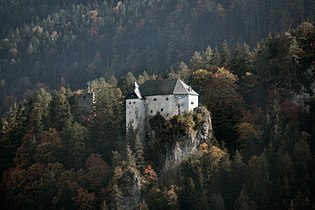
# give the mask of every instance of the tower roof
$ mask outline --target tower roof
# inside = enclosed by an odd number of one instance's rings
[[[160,95],[179,94],[190,95],[199,95],[192,88],[179,79],[174,79],[170,80],[146,80],[139,88],[137,87],[131,92],[127,95],[127,99],[139,99],[143,97],[149,96]]]
[[[148,80],[143,83],[139,88],[142,96],[146,96],[161,95],[178,94],[197,95],[198,95],[195,91],[191,90],[193,89],[187,85],[182,81],[179,79],[174,79],[170,80]]]

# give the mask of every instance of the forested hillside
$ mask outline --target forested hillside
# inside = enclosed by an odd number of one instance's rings
[[[42,84],[36,93],[23,102],[12,107],[6,118],[1,120],[0,144],[1,188],[1,209],[240,209],[315,209],[315,101],[314,97],[315,37],[315,26],[311,23],[305,22],[294,29],[265,37],[253,51],[247,44],[236,44],[236,48],[230,48],[225,41],[214,47],[200,46],[201,50],[194,51],[189,47],[189,56],[166,72],[158,72],[152,73],[144,71],[140,74],[128,72],[118,79],[114,76],[90,80],[90,84],[96,95],[96,106],[87,112],[81,109],[76,95],[81,91],[75,91],[68,87],[61,87],[53,91],[46,85]],[[125,133],[125,97],[136,81],[141,85],[145,80],[158,78],[180,78],[190,85],[198,92],[203,111],[176,116],[168,121],[152,119],[149,125],[159,133],[154,150],[148,150],[147,143],[150,139],[141,139],[137,133]],[[177,141],[185,139],[202,127],[204,122],[203,116],[209,115],[208,109],[211,113],[214,137],[198,146],[198,152],[186,159],[179,165],[165,172],[154,158],[164,156],[163,150],[168,149]],[[72,56],[80,54],[82,59],[78,60],[78,67],[82,69],[75,74],[83,80],[98,74],[82,64],[84,55],[89,54],[87,49],[101,48],[100,44],[87,47],[87,42],[78,39],[81,44],[77,45],[69,41],[70,50],[80,46],[82,54],[74,50]],[[166,2],[148,2],[145,10],[158,12],[170,9],[177,11],[185,1],[178,1],[177,7],[166,6]],[[42,74],[45,68],[56,68],[51,74],[64,76],[72,71],[68,65],[59,72],[57,67],[48,64],[38,69],[38,73]],[[57,49],[63,49],[60,38],[62,33],[57,32],[55,45],[46,45],[59,56],[64,56],[71,52],[60,53]],[[25,65],[25,74],[27,69],[20,52],[8,63],[4,58],[2,66],[11,66],[14,59],[17,65]],[[52,63],[54,59],[40,50],[38,62],[42,62],[41,57]],[[103,64],[97,66],[104,70],[99,75],[109,74]],[[26,61],[31,62],[32,54],[24,53]],[[231,4],[222,2],[222,8],[231,8]],[[153,10],[155,4],[164,4],[159,10]],[[131,17],[140,20],[143,13]],[[175,46],[178,55],[185,52]],[[100,9],[95,18],[103,17]],[[126,24],[126,19],[121,18],[121,24]],[[100,63],[104,59],[100,51]],[[55,77],[51,76],[46,77],[53,81]],[[55,12],[61,9],[55,5]],[[33,72],[32,76],[42,78]],[[11,22],[19,27],[19,22]],[[96,36],[106,36],[104,32]],[[99,39],[91,38],[91,43]],[[36,28],[39,34],[42,29]],[[67,61],[72,62],[69,56]]]
[[[263,38],[267,37],[269,33],[284,31],[297,26],[305,20],[314,21],[314,13],[315,3],[311,0],[298,1],[294,0],[284,1],[280,0],[272,1],[248,0],[144,0],[123,1],[111,0],[96,0],[86,1],[80,0],[64,1],[32,0],[28,1],[18,0],[1,0],[0,7],[0,94],[1,108],[0,112],[2,116],[14,103],[34,94],[34,91],[41,87],[53,89],[62,86],[69,86],[74,89],[84,86],[87,80],[114,75],[118,78],[130,71],[137,75],[145,70],[149,73],[165,72],[182,61],[189,62],[192,52],[204,50],[208,46],[217,47],[225,40],[232,49],[236,43],[245,42],[253,48]]]

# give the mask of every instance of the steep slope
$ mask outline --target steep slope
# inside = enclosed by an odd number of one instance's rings
[[[186,113],[182,115],[176,116],[169,120],[165,120],[160,116],[153,117],[150,121],[150,127],[148,130],[148,138],[146,143],[147,153],[150,157],[149,157],[157,167],[159,171],[167,171],[177,166],[185,159],[198,152],[201,145],[204,144],[210,145],[213,138],[212,122],[211,121],[210,112],[205,108],[198,108],[192,113]]]

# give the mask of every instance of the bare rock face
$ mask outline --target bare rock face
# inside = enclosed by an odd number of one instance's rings
[[[141,198],[141,188],[142,186],[141,181],[142,177],[141,177],[140,173],[132,173],[129,171],[128,170],[122,177],[123,183],[126,187],[123,191],[122,203],[123,209],[130,209],[130,207],[135,207],[135,205],[139,203]]]
[[[147,149],[154,163],[157,167],[159,171],[166,171],[175,167],[181,163],[185,159],[191,155],[199,151],[200,145],[204,143],[210,145],[213,134],[210,112],[205,108],[197,108],[193,113],[189,113],[179,116],[175,116],[172,119],[165,121],[157,119],[151,119],[159,121],[159,123],[153,122],[151,121],[148,131]]]
[[[111,200],[110,209],[125,209],[123,210],[132,209],[138,209],[137,206],[141,201],[142,196],[141,195],[141,190],[143,186],[144,181],[144,177],[136,167],[135,165],[131,165],[125,162],[120,166],[115,166],[114,174],[110,182]]]

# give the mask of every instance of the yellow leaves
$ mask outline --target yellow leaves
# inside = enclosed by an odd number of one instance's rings
[[[215,78],[222,78],[227,79],[233,82],[236,82],[238,79],[239,78],[228,70],[223,67],[219,67],[221,68],[218,68],[214,75]]]
[[[172,126],[173,130],[179,132],[179,133],[184,132],[186,134],[190,134],[195,126],[195,122],[191,113],[186,113],[188,114],[181,115],[177,115],[172,118],[171,121]]]
[[[199,150],[200,151],[203,153],[208,153],[209,151],[208,152],[209,145],[206,143],[202,143],[201,145],[200,143]]]
[[[194,71],[192,75],[193,75],[194,78],[201,78],[199,79],[203,78],[207,78],[209,79],[212,75],[212,73],[206,70],[202,69],[197,69],[199,70]]]

